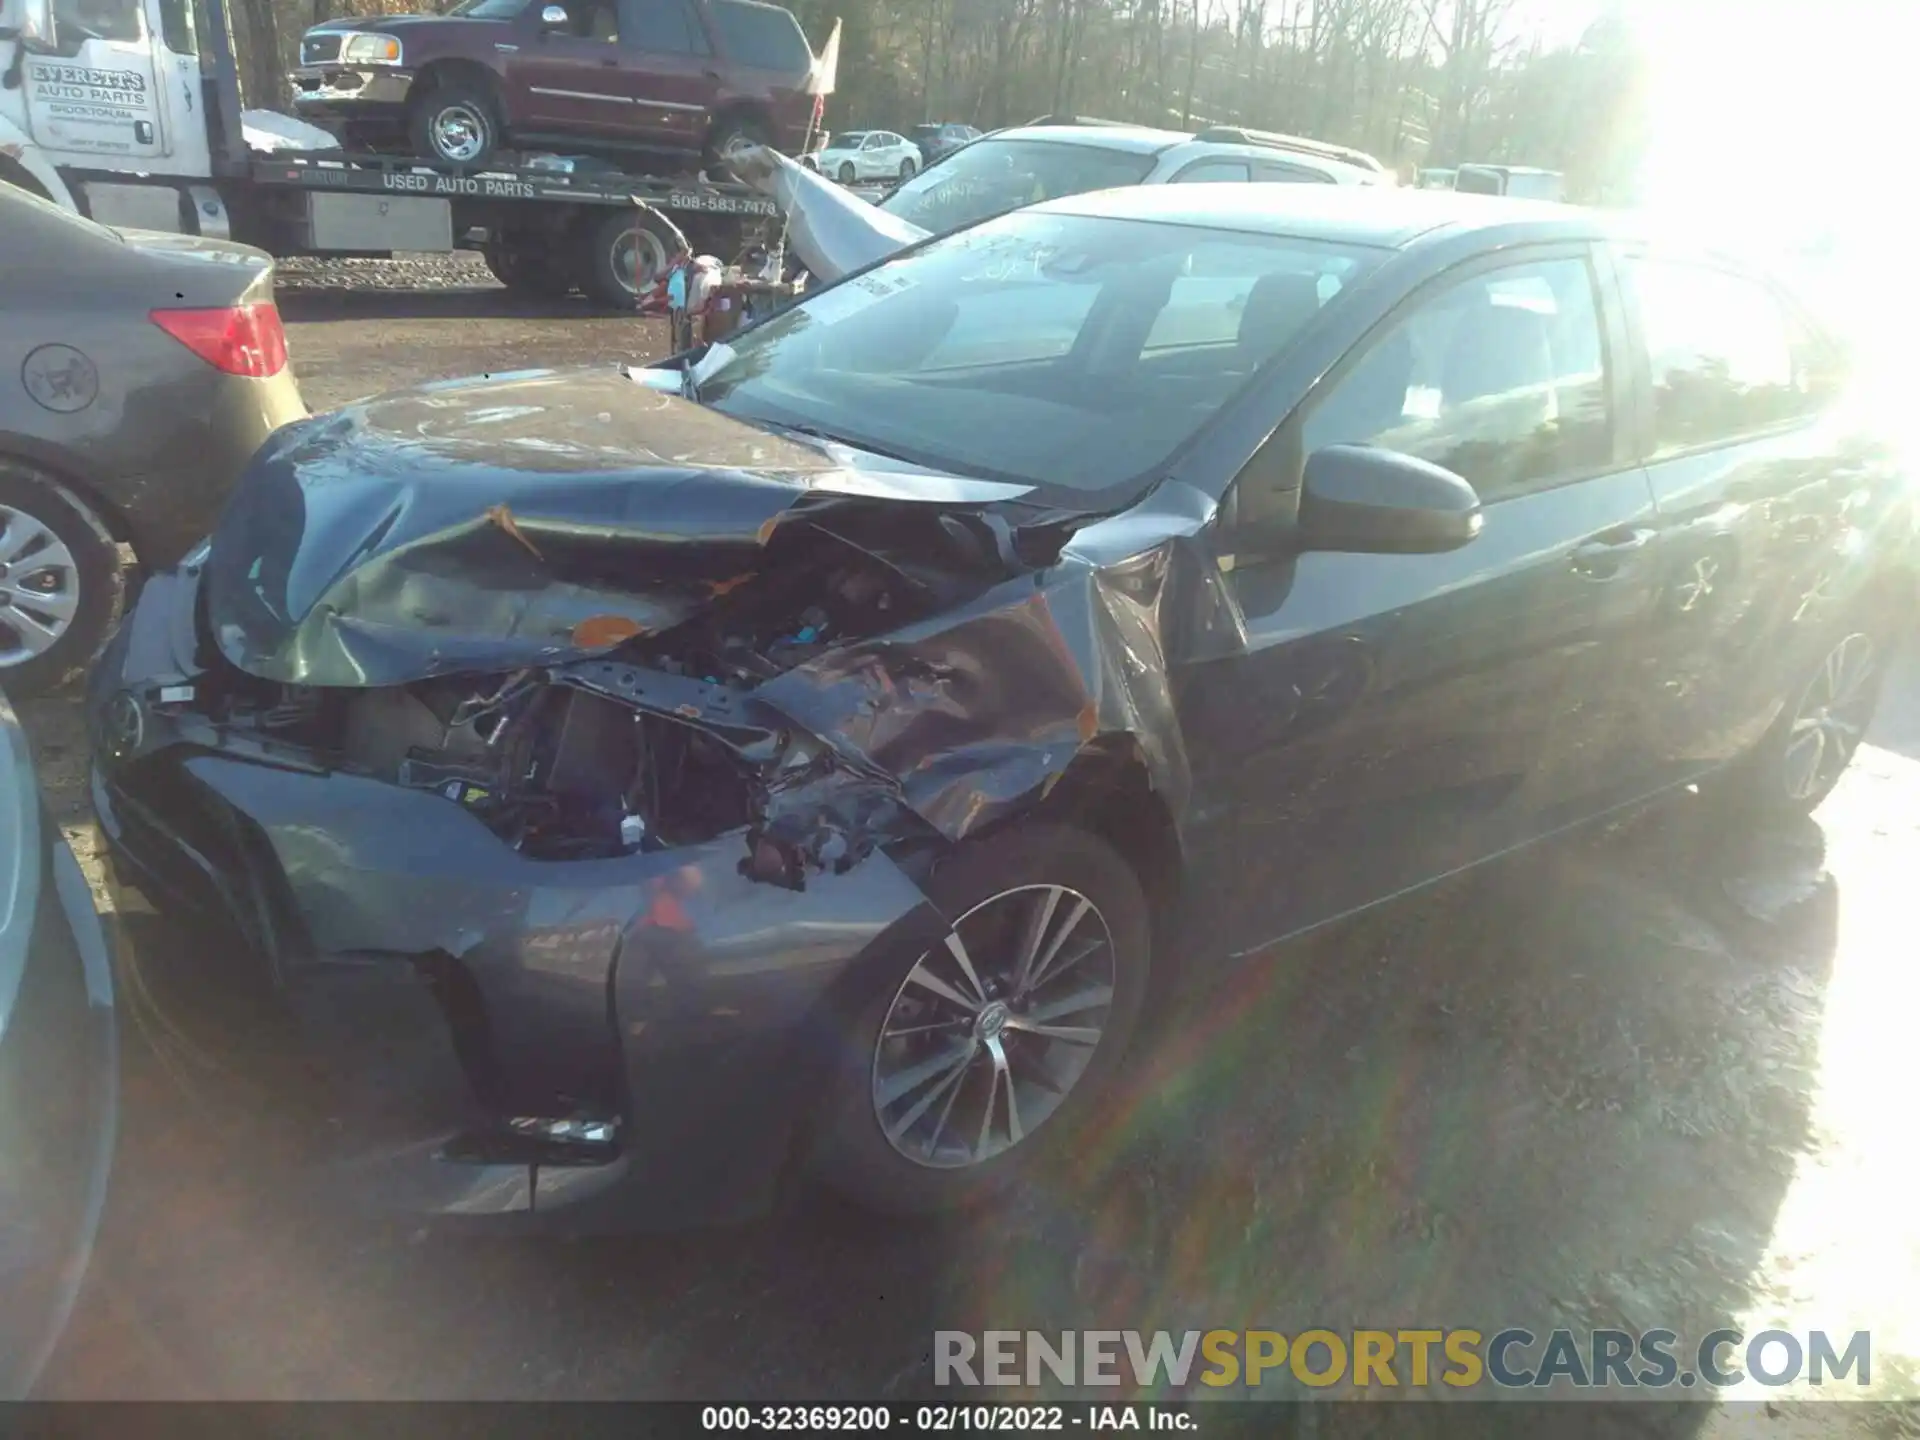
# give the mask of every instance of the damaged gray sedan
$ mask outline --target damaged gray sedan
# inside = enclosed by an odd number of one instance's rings
[[[616,1224],[720,1218],[761,1208],[797,1168],[882,1211],[924,1211],[972,1201],[1068,1147],[1122,1072],[1149,983],[1190,984],[1209,953],[1241,954],[1696,778],[1750,804],[1806,809],[1839,777],[1874,697],[1906,503],[1881,453],[1830,418],[1840,360],[1767,282],[1711,258],[1626,248],[1595,216],[1435,194],[1196,185],[1076,197],[923,243],[707,349],[635,372],[537,372],[428,385],[288,427],[260,454],[207,547],[149,584],[93,680],[94,796],[119,874],[170,915],[212,926],[300,1012],[328,1017],[341,1060],[379,1078],[383,1123],[347,1165],[355,1191],[414,1211]],[[1646,347],[1656,305],[1705,359],[1686,375]],[[1755,370],[1755,307],[1772,307],[1779,353]],[[1727,286],[1739,305],[1687,314],[1701,284]],[[1744,371],[1713,363],[1718,344],[1744,344]]]

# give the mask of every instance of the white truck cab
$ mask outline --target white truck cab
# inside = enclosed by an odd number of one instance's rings
[[[214,233],[225,226],[201,223],[200,206],[188,186],[164,183],[167,178],[204,182],[212,176],[207,85],[202,76],[193,0],[0,0],[0,177],[28,185],[69,208],[82,209],[104,223]],[[218,200],[210,186],[202,198]]]

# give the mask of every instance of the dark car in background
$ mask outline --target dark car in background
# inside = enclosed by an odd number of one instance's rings
[[[292,82],[295,110],[354,144],[405,145],[418,156],[464,168],[481,167],[506,146],[594,154],[655,150],[697,155],[716,165],[734,144],[748,140],[797,154],[821,115],[813,52],[791,11],[750,0],[465,0],[444,14],[344,18],[313,27],[304,34]]]
[[[171,566],[206,532],[248,457],[275,428],[306,413],[287,361],[286,339],[273,298],[273,262],[261,251],[212,239],[106,229],[13,186],[0,182],[0,252],[6,271],[0,290],[0,682],[20,697],[59,683],[92,660],[119,614],[124,579],[119,545],[128,544],[143,567]]]
[[[925,165],[932,165],[957,149],[981,137],[981,132],[972,126],[954,122],[916,124],[907,133],[907,137],[919,148]]]
[[[103,929],[80,866],[40,802],[26,741],[4,694],[0,692],[0,1402],[25,1399],[72,1310],[98,1226],[112,1164],[118,1114],[118,1056],[112,973]]]
[[[1057,200],[919,243],[704,350],[638,372],[539,372],[405,390],[284,431],[258,456],[204,553],[150,584],[94,675],[94,798],[118,875],[302,1007],[412,1017],[411,1069],[377,1088],[416,1127],[353,1171],[358,1191],[415,1210],[592,1225],[722,1218],[766,1205],[791,1165],[882,1211],[928,1211],[981,1198],[1069,1148],[1120,1071],[1152,983],[1185,991],[1220,954],[1274,964],[1281,940],[1693,782],[1733,813],[1806,812],[1837,782],[1872,707],[1892,625],[1905,616],[1914,504],[1889,450],[1847,418],[1844,357],[1765,274],[1562,207],[1355,185],[1153,185]]]

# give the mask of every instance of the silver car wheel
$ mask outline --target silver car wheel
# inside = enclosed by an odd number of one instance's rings
[[[1833,784],[1850,761],[1871,718],[1874,679],[1877,657],[1871,637],[1854,631],[1833,648],[1804,691],[1790,723],[1783,758],[1783,782],[1790,799],[1809,800]]]
[[[1103,1037],[1116,980],[1114,944],[1105,918],[1086,896],[1062,886],[1034,885],[1003,891],[962,915],[942,945],[923,954],[900,985],[882,1022],[871,1069],[874,1116],[895,1151],[920,1166],[959,1170],[987,1161],[1015,1146],[1049,1119],[1080,1080]]]
[[[64,637],[74,622],[80,603],[80,569],[70,549],[45,523],[29,512],[0,504],[0,667],[18,665],[44,654]]]
[[[489,128],[488,120],[472,105],[456,101],[436,111],[431,120],[429,130],[434,148],[444,159],[455,162],[471,162],[484,151]]]

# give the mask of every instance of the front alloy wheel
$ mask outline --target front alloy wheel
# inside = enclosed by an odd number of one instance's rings
[[[1088,897],[1060,885],[1034,885],[1001,892],[962,915],[942,947],[924,953],[901,984],[882,1024],[872,1068],[873,1105],[881,1130],[897,1152],[917,1164],[937,1169],[979,1165],[1016,1145],[1049,1119],[1080,1079],[1101,1042],[1115,991],[1115,950],[1105,918]]]
[[[944,937],[918,953],[900,953],[843,997],[831,1075],[806,1131],[807,1163],[814,1176],[858,1204],[888,1214],[926,1214],[969,1206],[1028,1175],[1067,1186],[1090,1178],[1074,1165],[1076,1135],[1121,1072],[1148,985],[1152,944],[1151,912],[1138,873],[1106,841],[1076,827],[1035,820],[970,841],[934,865],[924,887],[931,906],[947,919]]]

